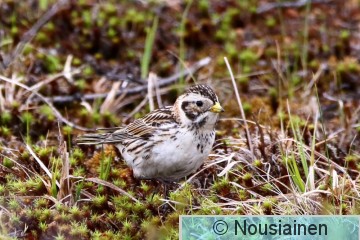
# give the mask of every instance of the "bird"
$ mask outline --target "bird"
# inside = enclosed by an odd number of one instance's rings
[[[217,96],[211,87],[203,84],[194,85],[177,98],[173,106],[167,106],[153,111],[141,118],[135,120],[126,126],[118,128],[109,132],[101,133],[90,133],[80,136],[76,141],[78,145],[112,144],[116,147],[129,167],[132,168],[133,176],[138,179],[154,180],[158,180],[164,183],[177,182],[183,178],[195,172],[203,163],[208,156],[215,140],[215,126],[218,120],[220,113],[225,111],[220,104]]]

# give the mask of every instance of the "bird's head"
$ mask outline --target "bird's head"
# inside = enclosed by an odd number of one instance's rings
[[[187,90],[183,95],[179,96],[174,106],[175,115],[180,123],[185,125],[194,126],[202,128],[209,128],[213,129],[216,122],[220,113],[225,111],[220,104],[217,96],[213,90],[209,86],[205,85],[195,85]]]

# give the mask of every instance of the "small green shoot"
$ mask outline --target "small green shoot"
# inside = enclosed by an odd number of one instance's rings
[[[157,15],[154,19],[152,27],[148,31],[145,43],[144,53],[141,62],[141,77],[142,79],[146,79],[148,75],[152,52],[153,47],[157,29],[159,20],[158,16]]]

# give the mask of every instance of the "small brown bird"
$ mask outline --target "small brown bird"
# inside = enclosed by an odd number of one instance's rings
[[[155,110],[151,112],[142,118],[136,120],[125,127],[110,133],[105,133],[85,134],[77,139],[77,144],[114,144],[119,150],[127,164],[133,169],[134,177],[141,179],[154,179],[166,182],[173,182],[178,180],[195,172],[201,165],[207,157],[211,150],[215,139],[215,125],[219,117],[219,113],[224,111],[220,104],[217,96],[209,86],[205,85],[195,85],[187,90],[184,94],[178,97],[174,105]]]

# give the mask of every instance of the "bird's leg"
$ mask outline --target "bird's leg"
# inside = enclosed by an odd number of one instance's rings
[[[169,192],[168,189],[169,191],[168,187],[168,183],[167,182],[163,182],[164,192],[164,198],[165,200],[169,200]]]
[[[169,188],[170,186],[173,182],[161,180],[160,181],[162,184],[164,189],[164,193],[163,195],[165,200],[169,200]]]
[[[162,183],[164,191],[163,194],[163,198],[164,196],[165,201],[160,208],[160,210],[163,214],[165,216],[171,211],[170,204],[168,200],[169,200],[169,187],[171,183],[171,182],[164,181],[162,180],[158,180]]]
[[[156,180],[151,180],[156,184],[155,187],[156,185],[155,190],[153,193],[151,197],[151,201],[152,201],[154,196],[155,196],[156,193],[158,193],[161,185],[159,184],[157,184]]]

